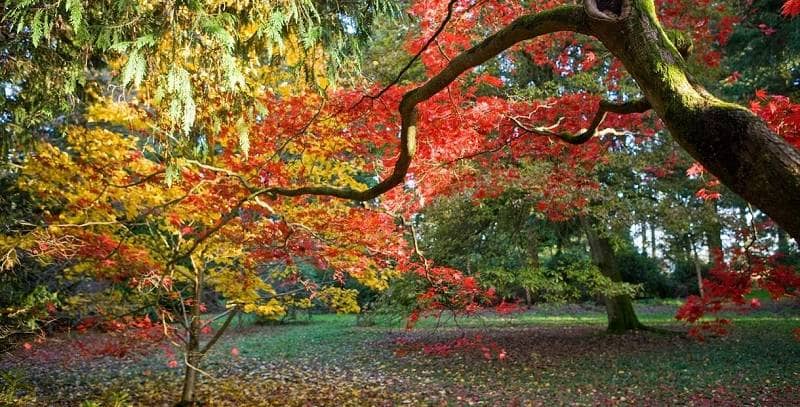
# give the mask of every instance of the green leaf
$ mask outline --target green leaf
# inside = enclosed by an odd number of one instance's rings
[[[37,10],[32,21],[31,26],[32,33],[31,34],[31,41],[34,47],[38,47],[42,37],[43,37],[44,31],[42,19],[43,15],[41,10]]]
[[[174,66],[168,73],[166,90],[172,97],[170,103],[169,116],[173,123],[180,123],[183,133],[188,134],[194,124],[196,117],[196,105],[194,101],[189,72],[182,67],[178,66]]]
[[[190,132],[196,118],[196,106],[194,100],[190,98],[190,99],[184,101],[183,128],[184,135]]]
[[[136,88],[140,85],[144,78],[146,70],[146,62],[143,56],[134,50],[130,55],[123,69],[122,76],[122,80],[123,86],[126,86],[132,82]]]
[[[119,42],[115,43],[108,48],[109,51],[112,51],[121,53],[125,53],[128,49],[133,43],[134,42],[128,41],[121,41],[123,42]]]
[[[283,30],[285,23],[285,19],[283,15],[280,10],[274,10],[270,16],[269,21],[267,27],[267,34],[270,40],[275,43],[278,47],[281,52],[284,46],[283,39]]]
[[[151,47],[155,46],[156,42],[156,39],[154,35],[150,34],[138,37],[134,43],[134,45],[137,50],[146,47]]]
[[[306,50],[310,49],[318,42],[321,35],[321,29],[318,27],[311,27],[311,28],[301,33],[301,42],[303,46]]]
[[[236,58],[229,54],[222,54],[222,63],[226,78],[227,78],[229,87],[232,91],[236,90],[238,86],[245,86],[245,79],[243,75],[238,68],[236,62]]]
[[[95,40],[95,46],[100,49],[106,50],[111,49],[112,45],[112,31],[104,27],[98,34]]]
[[[167,165],[165,169],[165,182],[168,187],[172,186],[174,182],[180,178],[180,170],[174,160]]]
[[[235,45],[235,41],[234,37],[217,22],[213,20],[204,20],[202,24],[204,31],[227,50],[228,52],[232,51]]]
[[[83,23],[83,6],[80,0],[67,0],[65,4],[65,9],[69,14],[69,18],[70,24],[75,32],[79,32]]]
[[[50,15],[48,14],[43,14],[44,19],[43,22],[43,34],[44,38],[49,40],[50,38],[51,33],[50,32],[52,28],[52,23],[50,19]]]

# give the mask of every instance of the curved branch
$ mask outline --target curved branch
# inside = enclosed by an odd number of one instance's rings
[[[390,175],[372,187],[363,190],[325,185],[316,185],[297,187],[271,187],[263,188],[251,186],[240,176],[215,167],[206,165],[202,168],[221,172],[239,179],[250,194],[240,200],[215,224],[202,233],[187,250],[173,258],[167,265],[173,265],[189,256],[206,240],[217,231],[237,217],[239,209],[248,202],[262,195],[295,197],[306,195],[327,196],[362,201],[374,199],[403,182],[416,151],[417,119],[417,105],[431,98],[451,83],[464,72],[489,60],[517,43],[555,32],[568,31],[590,34],[583,6],[569,5],[534,14],[523,16],[468,50],[453,58],[445,68],[422,85],[405,93],[400,103],[399,109],[401,120],[399,156]]]
[[[590,34],[586,13],[581,5],[560,6],[547,11],[520,17],[507,26],[470,49],[453,58],[445,68],[422,85],[404,94],[399,107],[401,118],[400,147],[399,156],[391,174],[373,187],[363,190],[322,185],[291,188],[279,187],[251,188],[251,196],[268,195],[294,196],[309,195],[328,196],[363,201],[372,199],[384,193],[403,182],[416,151],[417,121],[417,105],[429,99],[451,83],[464,72],[489,60],[517,43],[555,32],[568,31]]]
[[[551,128],[537,127],[529,127],[520,122],[518,118],[510,117],[517,127],[527,132],[551,137],[555,137],[572,144],[581,144],[586,142],[596,135],[613,134],[620,134],[615,130],[610,128],[602,130],[598,130],[608,113],[626,114],[643,113],[649,111],[651,107],[650,103],[645,99],[642,99],[619,104],[603,100],[600,103],[597,111],[589,127],[576,134],[552,132]]]

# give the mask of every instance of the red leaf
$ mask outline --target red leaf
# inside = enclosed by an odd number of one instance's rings
[[[784,16],[791,17],[795,16],[800,15],[800,0],[787,0],[782,7],[781,11]]]
[[[704,167],[700,164],[699,163],[695,163],[687,169],[686,174],[687,176],[691,177],[698,176],[702,175],[705,171]]]

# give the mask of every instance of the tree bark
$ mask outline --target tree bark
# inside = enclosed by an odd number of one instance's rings
[[[695,243],[691,243],[691,248],[693,256],[693,261],[697,280],[698,286],[698,291],[701,298],[704,294],[703,283],[701,264]]]
[[[398,158],[391,174],[372,187],[362,190],[321,185],[311,185],[292,188],[250,186],[244,181],[251,193],[243,202],[261,195],[299,196],[304,195],[324,195],[356,200],[370,200],[404,182],[417,146],[417,105],[429,99],[448,86],[464,72],[488,61],[519,42],[560,31],[572,31],[596,37],[622,62],[645,96],[646,105],[653,109],[666,125],[677,142],[692,156],[733,191],[759,208],[787,231],[795,240],[800,241],[800,216],[796,216],[796,208],[800,207],[800,151],[769,129],[765,123],[745,107],[722,101],[711,94],[689,75],[685,57],[691,50],[691,41],[683,34],[673,34],[671,40],[657,18],[655,0],[584,0],[583,5],[567,5],[521,17],[473,47],[450,59],[446,66],[422,85],[405,93],[398,107],[401,119]],[[584,142],[596,133],[602,118],[599,114],[593,122],[593,132],[583,132],[579,137],[563,137],[570,142]],[[598,110],[604,112],[615,111],[602,103]]]
[[[179,406],[191,406],[195,405],[196,399],[197,371],[202,357],[200,346],[201,314],[201,309],[203,289],[203,273],[202,269],[195,266],[193,258],[192,264],[195,275],[194,288],[194,296],[190,311],[190,318],[188,329],[188,341],[185,347],[185,354],[186,362],[183,389]]]
[[[641,239],[642,251],[642,255],[647,256],[648,254],[648,242],[647,237],[648,229],[647,222],[643,221],[642,222],[640,226],[641,226]]]
[[[651,257],[656,260],[656,248],[657,250],[656,241],[656,228],[654,223],[650,223],[650,235],[651,237],[650,241]]]
[[[197,372],[196,368],[200,362],[199,347],[199,339],[197,334],[195,334],[190,328],[189,342],[186,347],[186,363],[182,394],[180,403],[177,405],[184,407],[194,405],[196,396],[195,391],[197,383]]]
[[[713,252],[722,250],[722,229],[721,225],[717,219],[710,227],[712,229],[706,232],[706,242],[709,252],[709,258],[713,260]]]
[[[756,206],[778,223],[796,240],[800,240],[800,217],[795,213],[800,204],[800,152],[770,130],[764,122],[744,107],[722,101],[711,94],[689,76],[685,59],[657,20],[654,0],[586,0],[589,30],[620,60],[637,83],[652,107],[665,124],[674,138],[685,150],[733,191]],[[599,14],[592,12],[599,3],[605,9]],[[612,12],[616,8],[622,11],[618,14]],[[607,3],[620,4],[611,8]]]
[[[593,263],[597,266],[602,274],[615,282],[622,282],[621,274],[617,266],[613,248],[608,238],[597,232],[596,227],[596,220],[585,215],[581,220],[589,245]],[[643,325],[639,322],[634,310],[631,298],[625,295],[604,297],[608,319],[608,331],[614,333],[622,333],[629,330],[645,329]]]

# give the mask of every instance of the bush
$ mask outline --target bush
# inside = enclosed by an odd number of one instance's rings
[[[676,287],[676,291],[675,296],[682,297],[690,295],[699,295],[699,291],[695,261],[676,261],[674,267],[671,277]],[[707,276],[710,266],[709,264],[701,264],[701,273],[703,277]]]
[[[617,254],[616,261],[624,282],[635,284],[640,284],[642,287],[641,296],[645,298],[650,298],[654,297],[663,298],[670,298],[679,294],[679,288],[677,283],[666,273],[664,273],[656,260],[632,250],[626,250]]]

